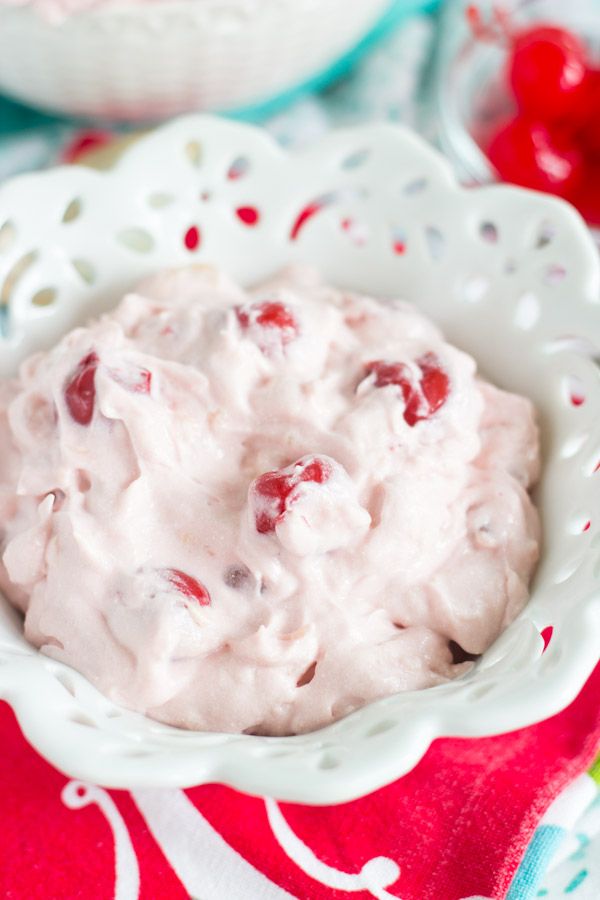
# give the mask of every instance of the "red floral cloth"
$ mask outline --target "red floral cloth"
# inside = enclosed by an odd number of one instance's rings
[[[337,807],[313,808],[247,797],[222,786],[206,786],[187,791],[108,791],[71,782],[44,762],[26,743],[8,706],[0,704],[0,791],[3,813],[0,847],[0,898],[54,898],[176,900],[192,896],[206,900],[273,900],[290,896],[304,900],[394,898],[405,900],[457,900],[469,897],[503,898],[531,836],[544,810],[569,781],[589,766],[600,745],[600,666],[570,708],[543,723],[498,738],[438,740],[409,775],[363,799]]]

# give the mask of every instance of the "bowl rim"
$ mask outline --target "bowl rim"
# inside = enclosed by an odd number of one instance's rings
[[[453,683],[403,697],[408,701],[417,696],[431,701],[407,730],[399,720],[387,730],[382,727],[390,716],[389,709],[400,695],[378,701],[317,732],[283,739],[233,735],[223,744],[207,743],[201,751],[186,737],[222,737],[156,726],[157,750],[150,758],[126,752],[130,744],[122,743],[115,751],[99,745],[90,727],[76,732],[76,754],[50,713],[56,701],[61,709],[72,700],[63,697],[65,678],[82,690],[82,704],[106,705],[106,701],[80,674],[21,643],[19,653],[0,666],[0,698],[9,701],[27,738],[51,763],[72,776],[113,788],[172,786],[185,787],[216,781],[250,793],[296,802],[327,804],[345,802],[381,787],[410,770],[422,757],[434,738],[487,736],[523,727],[557,712],[573,700],[597,662],[600,639],[600,587],[582,600],[578,615],[565,623],[563,641],[577,646],[579,652],[545,667],[544,676],[533,679],[527,697],[508,709],[502,696],[486,702],[487,715],[482,715],[482,699],[475,697],[468,703],[452,698]],[[419,159],[442,191],[450,193],[456,204],[475,193],[458,186],[446,161],[412,132],[394,125],[364,126],[333,133],[316,147],[292,154],[282,149],[262,130],[208,116],[187,116],[169,123],[128,148],[114,168],[103,173],[72,167],[21,176],[0,187],[0,219],[5,199],[34,191],[47,196],[53,185],[82,182],[103,192],[111,181],[127,177],[144,159],[189,133],[200,132],[223,146],[245,141],[275,165],[297,166],[304,172],[330,156],[337,156],[349,144],[379,143]],[[582,302],[597,304],[600,281],[600,263],[593,243],[579,215],[562,201],[512,187],[496,186],[479,189],[479,197],[496,202],[526,201],[557,217],[581,250],[583,263],[579,276]],[[377,719],[369,735],[369,757],[357,757],[351,767],[328,764],[331,746],[363,720],[366,709]],[[529,619],[518,619],[486,654],[490,667],[502,648],[513,647],[516,661],[534,653],[541,655],[541,636]],[[318,761],[311,778],[299,778],[295,763],[275,758],[280,747],[306,758],[308,744],[317,746]],[[15,615],[0,608],[0,657],[18,625]],[[150,721],[132,713],[126,717],[134,731],[138,720]],[[42,691],[49,701],[42,709],[37,700]],[[172,754],[175,740],[179,746],[176,766]]]

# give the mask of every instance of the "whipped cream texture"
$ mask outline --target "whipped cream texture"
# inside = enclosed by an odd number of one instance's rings
[[[25,361],[17,378],[0,384],[0,588],[24,616],[26,637],[43,652],[76,668],[114,701],[168,723],[194,729],[271,734],[299,733],[322,726],[377,698],[443,683],[466,670],[465,657],[482,653],[523,608],[538,555],[539,522],[528,491],[539,473],[538,433],[532,403],[482,381],[472,358],[445,342],[437,328],[406,303],[387,302],[327,287],[310,268],[296,268],[247,292],[212,267],[201,266],[164,272],[143,282],[110,314],[70,333],[52,350]]]

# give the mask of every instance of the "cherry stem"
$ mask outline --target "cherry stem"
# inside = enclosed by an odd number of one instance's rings
[[[491,18],[485,22],[481,10],[477,4],[469,4],[465,10],[466,21],[473,35],[477,40],[495,43],[504,42],[512,42],[514,38],[514,30],[511,23],[509,11],[501,6],[496,5],[492,6]]]

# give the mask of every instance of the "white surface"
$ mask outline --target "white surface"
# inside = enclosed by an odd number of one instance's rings
[[[276,96],[312,77],[350,49],[386,9],[390,0],[267,0],[250,4],[245,0],[172,0],[145,6],[127,6],[82,12],[54,26],[30,6],[11,8],[0,5],[0,90],[31,105],[68,114],[134,120],[156,120],[189,110],[234,109]]]
[[[114,302],[141,275],[195,259],[219,264],[244,283],[259,280],[293,259],[315,263],[329,281],[382,295],[395,295],[416,303],[443,327],[449,339],[477,357],[484,373],[503,387],[530,395],[542,415],[545,465],[538,496],[545,529],[543,556],[529,606],[467,677],[439,688],[386,698],[319,732],[287,739],[182,732],[114,707],[75,672],[36,653],[23,639],[18,617],[5,605],[0,608],[0,695],[11,702],[27,737],[47,758],[70,775],[113,787],[186,786],[212,780],[250,792],[306,803],[342,802],[377,788],[411,769],[437,735],[488,735],[520,727],[559,711],[575,697],[597,660],[600,647],[600,521],[600,474],[591,475],[600,457],[599,370],[592,357],[600,345],[600,268],[592,241],[578,216],[560,201],[510,187],[458,190],[444,161],[417,138],[390,125],[336,133],[312,151],[289,157],[259,130],[208,118],[189,117],[170,124],[133,147],[115,171],[105,175],[74,167],[18,178],[0,189],[0,283],[10,295],[9,337],[0,343],[0,370],[10,372],[27,351],[50,344],[69,327]],[[289,241],[290,229],[300,210],[317,197],[330,198],[328,207],[307,222],[297,241]],[[233,209],[250,203],[261,211],[261,223],[252,229],[240,223]],[[194,223],[202,229],[202,248],[192,255],[183,247],[183,233]],[[5,279],[20,259],[35,251],[36,258],[7,291]],[[234,181],[225,177],[230,163],[241,155],[249,160],[248,174]],[[46,307],[31,305],[32,296],[45,287],[56,290],[55,303]],[[568,401],[567,386],[574,377],[587,399],[577,408]],[[492,221],[499,235],[495,243],[481,237],[480,225]],[[360,223],[361,243],[339,223],[349,217]],[[544,656],[539,630],[553,624],[555,633]],[[78,198],[80,215],[64,223],[63,212]],[[84,283],[72,260],[94,272],[92,284]],[[401,229],[406,253],[392,253],[393,238]],[[581,338],[556,347],[555,341],[568,335]],[[538,240],[551,222],[551,240]],[[157,208],[157,192],[171,199]],[[548,276],[564,266],[562,279]]]

